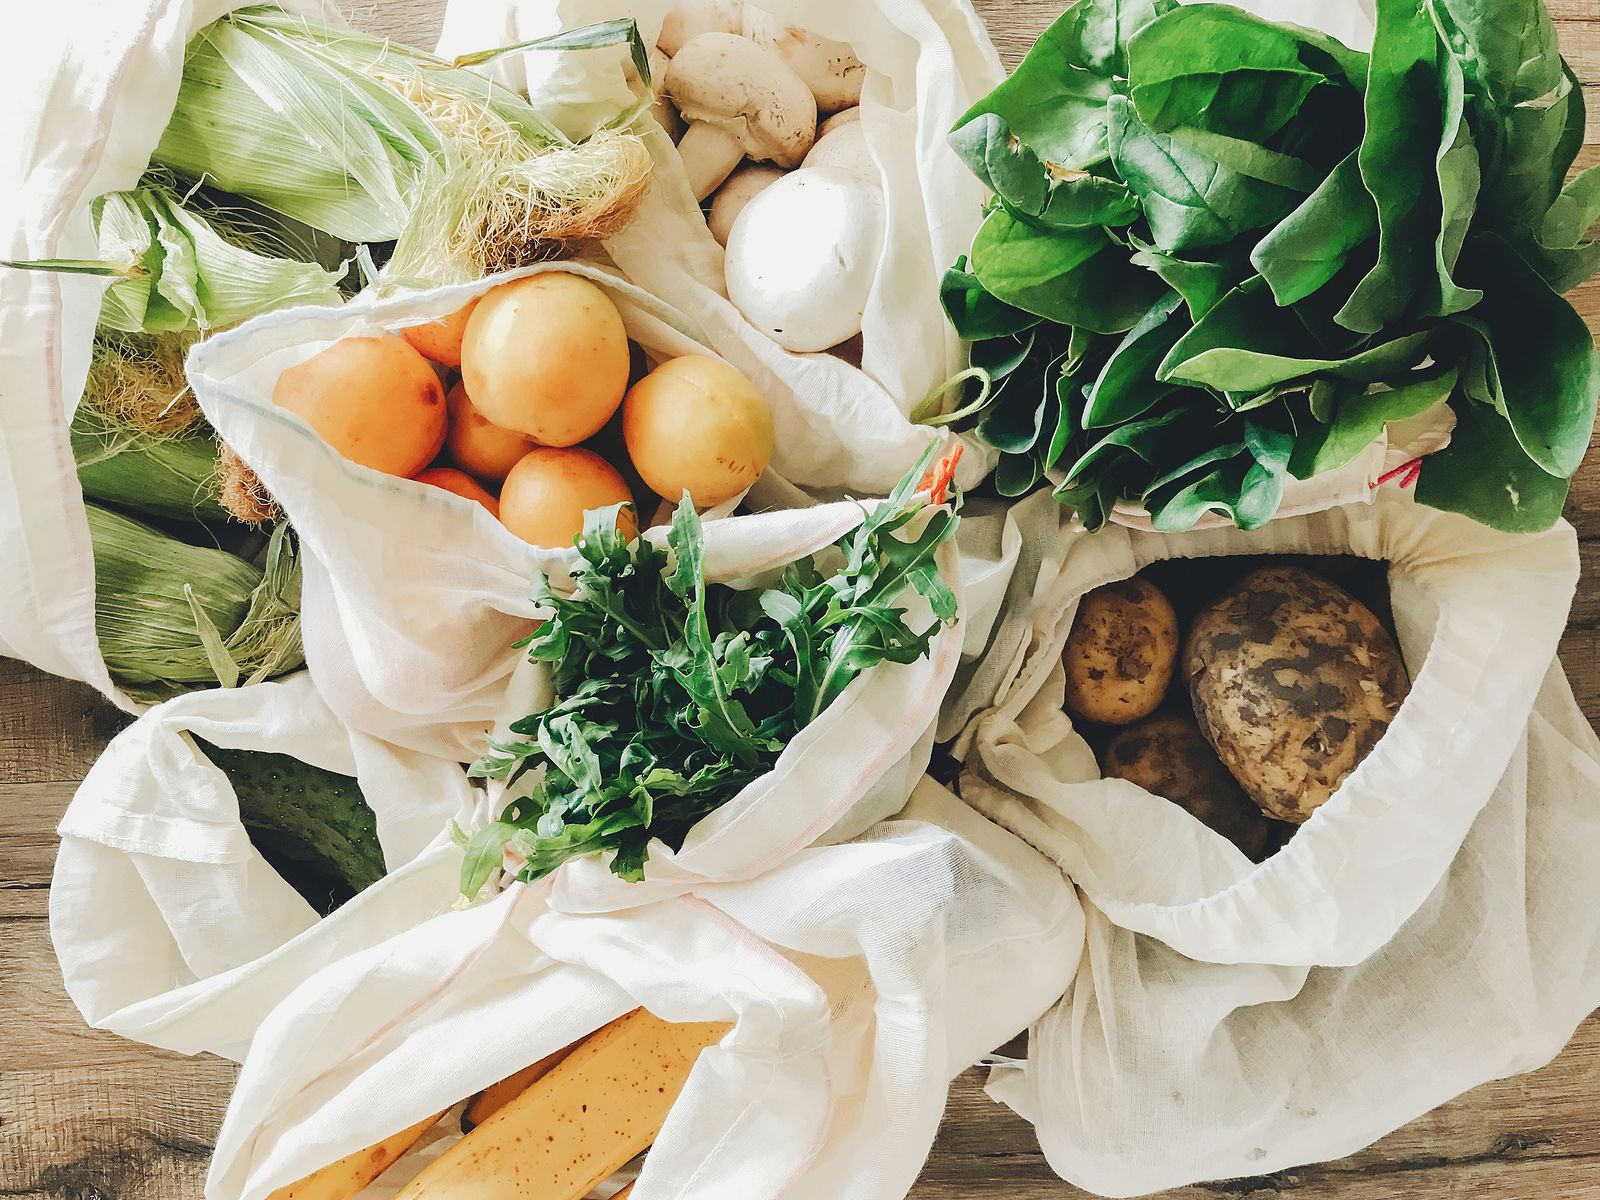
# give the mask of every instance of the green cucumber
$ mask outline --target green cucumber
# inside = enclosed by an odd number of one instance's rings
[[[366,802],[356,779],[318,768],[284,754],[226,749],[195,739],[204,755],[228,776],[238,799],[240,815],[253,844],[272,867],[324,916],[386,874],[374,813]]]

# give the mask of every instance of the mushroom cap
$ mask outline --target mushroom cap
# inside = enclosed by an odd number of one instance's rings
[[[786,174],[782,169],[765,164],[747,162],[735,170],[714,195],[708,217],[708,228],[717,242],[726,247],[731,229],[737,218],[750,201],[763,190]]]
[[[702,33],[715,31],[736,34],[742,30],[743,6],[740,0],[683,0],[666,12],[656,44],[665,55],[674,56],[688,41]]]
[[[725,259],[726,293],[748,321],[784,348],[796,352],[820,352],[858,335],[884,245],[885,213],[882,191],[837,167],[820,167],[794,172],[770,184],[748,203],[731,228]]]
[[[737,138],[747,156],[788,168],[797,167],[815,140],[817,109],[809,87],[780,58],[745,38],[731,34],[715,32],[699,35],[684,45],[667,66],[666,91],[688,123],[703,122],[719,126]]]
[[[822,38],[801,27],[790,25],[762,11],[746,8],[743,15],[742,31],[745,37],[772,51],[796,72],[811,90],[820,111],[831,112],[859,105],[866,68],[847,43]]]
[[[853,122],[837,127],[817,140],[802,163],[804,169],[827,166],[842,168],[876,186],[881,186],[881,176],[868,148],[863,125],[859,122]]]
[[[860,120],[861,116],[861,110],[859,106],[853,106],[832,113],[819,123],[817,137],[819,141],[837,129]]]

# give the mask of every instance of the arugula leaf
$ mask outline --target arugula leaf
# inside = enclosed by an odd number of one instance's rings
[[[526,642],[531,660],[549,663],[557,699],[511,726],[516,740],[493,742],[471,772],[507,782],[509,799],[500,817],[468,840],[462,875],[463,894],[475,898],[494,871],[510,859],[520,880],[539,879],[573,857],[611,852],[611,871],[628,880],[643,878],[652,839],[679,847],[693,825],[769,770],[794,736],[828,707],[863,672],[883,662],[910,663],[927,654],[940,627],[957,619],[956,595],[937,569],[937,553],[957,529],[954,507],[930,502],[920,491],[935,450],[931,447],[887,499],[869,507],[860,525],[825,555],[788,565],[776,587],[745,593],[706,580],[701,520],[685,496],[668,528],[666,553],[642,539],[627,543],[616,531],[615,508],[587,515],[571,597],[556,595],[541,576],[533,582],[535,600],[550,616]],[[902,604],[908,594],[922,595],[934,615],[928,626],[914,629]]]

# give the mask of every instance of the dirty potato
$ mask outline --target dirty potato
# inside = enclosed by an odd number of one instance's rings
[[[1159,713],[1118,732],[1107,745],[1102,756],[1102,772],[1106,777],[1124,779],[1179,806],[1212,830],[1231,840],[1250,860],[1262,861],[1271,841],[1273,826],[1225,769],[1191,717],[1182,713]]]
[[[1184,669],[1199,727],[1229,771],[1268,815],[1299,825],[1339,787],[1386,731],[1410,687],[1396,644],[1374,615],[1345,591],[1310,571],[1280,566],[1254,571],[1197,616],[1184,649]]]
[[[1136,577],[1097,588],[1082,597],[1064,652],[1066,707],[1077,719],[1122,726],[1148,716],[1159,706],[1173,677],[1180,640],[1175,611],[1165,595],[1148,581]]]

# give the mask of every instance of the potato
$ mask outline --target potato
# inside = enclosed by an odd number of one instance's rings
[[[1266,814],[1300,825],[1337,789],[1384,734],[1410,687],[1396,644],[1374,615],[1346,592],[1320,576],[1296,567],[1274,566],[1252,572],[1197,616],[1184,649],[1184,669],[1200,729],[1228,769]]]
[[[688,490],[697,508],[705,509],[725,502],[751,486],[769,466],[776,440],[770,410],[751,380],[729,364],[706,356],[685,356],[667,361],[640,381],[628,393],[623,406],[623,431],[631,460],[648,487],[673,504]]]
[[[1270,842],[1273,827],[1225,769],[1191,717],[1182,713],[1158,713],[1116,733],[1100,756],[1103,775],[1126,780],[1181,807],[1211,829],[1232,841],[1247,857],[1260,862]]]
[[[509,472],[500,496],[500,518],[510,531],[531,544],[544,548],[567,548],[583,530],[585,511],[633,501],[624,479],[598,455],[580,448],[540,448],[531,451]],[[637,517],[632,509],[623,509],[618,518],[618,528],[629,539],[637,533]]]
[[[1147,581],[1136,577],[1097,588],[1083,596],[1065,647],[1066,707],[1077,719],[1120,726],[1145,718],[1160,705],[1174,673],[1180,637],[1175,612],[1164,594]]]
[[[400,336],[426,358],[445,367],[459,368],[461,364],[463,339],[467,323],[478,302],[476,298],[458,310],[428,323],[404,327],[400,331]]]
[[[432,366],[403,339],[386,335],[341,339],[300,364],[283,371],[274,388],[273,403],[304,418],[323,439],[350,461],[390,474],[409,477],[426,467],[439,451],[446,434],[447,414],[444,391]]]
[[[422,471],[415,476],[416,481],[439,488],[480,504],[495,516],[499,517],[499,504],[495,497],[464,472],[449,467],[435,467]]]
[[[599,287],[573,274],[551,271],[501,285],[482,296],[466,324],[461,363],[464,387],[479,412],[494,425],[518,432],[545,446],[573,446],[598,432],[618,409],[627,387],[630,357],[627,335],[617,308]]]
[[[446,442],[447,452],[458,467],[479,478],[497,483],[502,482],[513,466],[534,447],[534,443],[519,433],[492,425],[473,405],[463,384],[459,382],[448,392],[447,400],[449,425]]]

